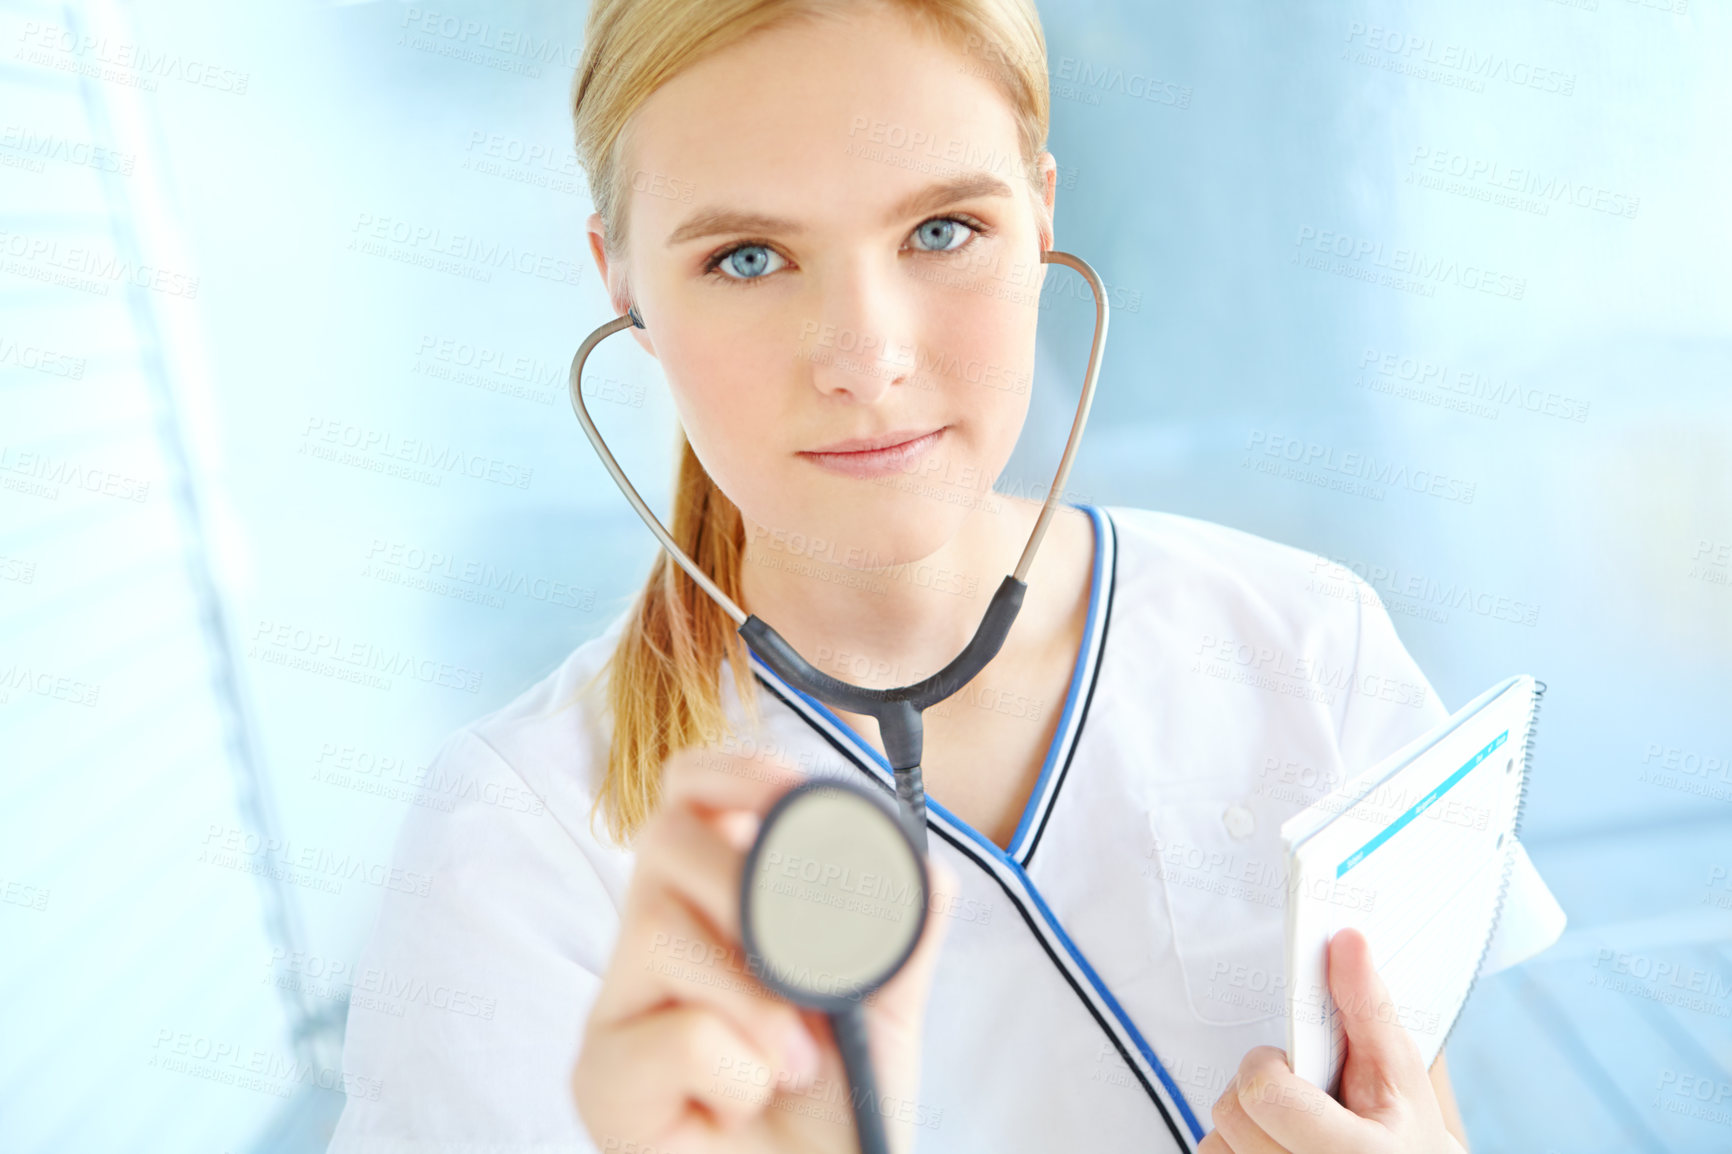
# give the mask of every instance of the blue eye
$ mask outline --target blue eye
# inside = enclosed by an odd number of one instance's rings
[[[974,229],[961,221],[951,218],[935,218],[918,225],[913,235],[919,243],[918,247],[928,251],[951,251],[966,243],[974,234]]]
[[[729,279],[740,280],[751,280],[758,279],[784,266],[786,261],[766,246],[759,244],[742,245],[723,254],[715,262],[713,267]]]

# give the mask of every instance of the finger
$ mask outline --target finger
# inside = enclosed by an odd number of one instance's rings
[[[1279,1148],[1294,1151],[1369,1149],[1380,1135],[1386,1138],[1388,1133],[1379,1124],[1356,1115],[1319,1088],[1291,1072],[1284,1051],[1272,1046],[1257,1046],[1245,1054],[1236,1076],[1236,1099],[1245,1113]]]
[[[604,1058],[614,1068],[650,1071],[650,1076],[611,1081],[607,1104],[596,1104],[596,1112],[623,1131],[662,1136],[679,1127],[710,1120],[717,1129],[734,1129],[762,1113],[779,1086],[764,1055],[721,1018],[702,1006],[682,1005],[636,1019],[614,1032]],[[690,1118],[693,1104],[701,1106],[710,1118]]]
[[[921,935],[903,966],[885,985],[868,997],[868,1036],[873,1065],[878,1072],[881,1100],[915,1101],[921,1085],[920,1066],[926,1007],[941,947],[957,904],[960,883],[954,871],[939,858],[928,857],[927,903]],[[893,1149],[914,1149],[913,1119],[901,1115],[888,1121]],[[916,1112],[925,1108],[916,1102]]]
[[[637,864],[630,887],[641,888],[646,895],[658,889],[668,891],[699,914],[714,929],[719,940],[731,944],[741,938],[739,899],[745,855],[726,840],[721,831],[685,805],[671,805],[660,811],[644,830],[637,847]]]
[[[902,969],[876,993],[872,1001],[875,1017],[886,1029],[896,1031],[918,1031],[932,980],[951,917],[949,911],[956,909],[961,883],[954,870],[937,856],[927,858],[929,887],[928,908],[921,936]]]
[[[1288,1154],[1285,1148],[1268,1135],[1261,1126],[1248,1114],[1239,1098],[1237,1079],[1225,1089],[1212,1108],[1211,1115],[1216,1127],[1214,1133],[1219,1134],[1227,1147],[1235,1154]]]
[[[671,1005],[698,1006],[719,1016],[774,1064],[778,1075],[796,1087],[805,1085],[817,1072],[820,1044],[795,1007],[774,996],[758,979],[737,944],[724,944],[687,904],[664,891],[646,899],[641,908],[646,922],[656,927],[647,933],[633,929],[631,944],[615,951],[620,965],[614,998],[595,1012],[603,1027],[615,1027],[664,1012]]]
[[[1343,1063],[1342,1100],[1349,1101],[1349,1070],[1352,1076],[1352,1106],[1360,1114],[1369,1116],[1395,1107],[1403,1098],[1415,1095],[1429,1080],[1416,1044],[1400,1021],[1400,1016],[1385,984],[1376,971],[1368,941],[1358,929],[1344,929],[1335,934],[1330,943],[1328,974],[1332,997],[1342,1016],[1347,1038],[1347,1055]]]
[[[1236,1154],[1217,1128],[1209,1132],[1200,1143],[1197,1148],[1197,1154]]]
[[[766,757],[744,758],[709,748],[689,748],[670,755],[663,767],[661,803],[691,805],[702,811],[746,810],[761,816],[786,790],[806,779],[798,770]]]

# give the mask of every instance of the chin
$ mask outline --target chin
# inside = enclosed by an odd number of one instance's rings
[[[951,492],[951,488],[923,487],[913,478],[897,477],[873,481],[849,480],[838,494],[831,485],[808,485],[796,507],[782,500],[762,518],[746,515],[761,526],[788,526],[756,531],[770,548],[802,554],[816,560],[864,571],[923,561],[949,543],[959,532],[973,504],[997,499],[990,493]]]

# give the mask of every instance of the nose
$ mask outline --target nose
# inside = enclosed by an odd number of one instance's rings
[[[812,386],[826,396],[869,406],[882,400],[892,388],[906,386],[916,380],[918,364],[914,299],[901,284],[894,267],[882,267],[872,259],[862,258],[833,265],[813,281],[814,292],[811,311],[802,324],[800,356],[806,365]]]

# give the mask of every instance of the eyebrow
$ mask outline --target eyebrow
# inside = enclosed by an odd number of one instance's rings
[[[985,197],[1011,197],[1013,190],[1002,180],[986,172],[975,172],[929,185],[912,193],[892,207],[885,219],[890,223],[929,212],[960,201]],[[776,233],[797,235],[806,231],[805,226],[795,221],[766,214],[712,208],[699,210],[670,234],[666,243],[669,248],[702,237],[726,233]]]

